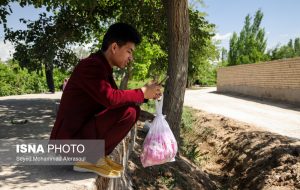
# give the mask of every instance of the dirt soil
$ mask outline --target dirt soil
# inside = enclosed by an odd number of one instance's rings
[[[138,127],[137,145],[134,152],[131,156],[129,164],[129,173],[132,177],[132,181],[135,189],[193,189],[197,190],[204,189],[218,189],[223,190],[230,189],[255,190],[253,189],[276,190],[293,190],[300,189],[300,141],[268,132],[263,131],[254,126],[218,115],[212,114],[197,110],[191,110],[193,117],[193,123],[197,124],[187,128],[182,128],[182,145],[180,153],[176,158],[176,162],[143,168],[140,161],[141,146],[146,135],[142,129],[145,120],[153,119],[152,115],[146,112],[142,112]]]

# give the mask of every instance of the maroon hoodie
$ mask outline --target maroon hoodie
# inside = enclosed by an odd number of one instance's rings
[[[128,104],[144,103],[144,96],[141,89],[127,90],[118,90],[117,86],[112,75],[113,70],[102,53],[96,53],[89,56],[89,57],[82,60],[79,63],[75,68],[63,92],[58,112],[54,126],[51,133],[50,139],[79,139],[81,130],[90,120],[94,118],[96,114],[106,109],[111,109]]]

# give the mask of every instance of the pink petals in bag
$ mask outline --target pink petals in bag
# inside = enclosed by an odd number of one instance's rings
[[[177,152],[177,143],[175,138],[166,120],[162,113],[163,97],[160,101],[156,100],[155,102],[156,106],[156,116],[151,124],[149,131],[144,141],[143,146],[143,151],[141,155],[141,161],[144,168],[149,166],[162,164],[168,162],[175,161],[175,157]]]

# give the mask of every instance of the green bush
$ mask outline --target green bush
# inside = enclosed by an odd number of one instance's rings
[[[147,80],[144,81],[140,80],[141,81],[135,80],[130,80],[128,83],[128,89],[133,89],[140,88],[144,86],[146,84]]]
[[[41,75],[34,71],[30,72],[25,68],[20,67],[17,62],[11,60],[6,63],[0,63],[0,96],[18,95],[23,94],[40,93],[49,91],[48,90],[45,75],[43,72]],[[54,80],[56,89],[58,90],[63,81],[68,75],[67,73],[59,71],[58,69],[54,69]]]
[[[70,76],[71,75],[67,72],[65,72],[55,68],[53,72],[53,77],[55,86],[55,90],[57,91],[61,91],[61,85],[62,85],[65,78],[69,78]]]
[[[141,105],[141,109],[150,113],[155,113],[155,101],[153,100],[149,100],[148,102]]]

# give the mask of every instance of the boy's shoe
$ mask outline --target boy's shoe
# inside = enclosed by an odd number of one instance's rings
[[[106,164],[100,165],[96,165],[86,162],[76,162],[74,166],[73,167],[74,171],[85,172],[92,172],[97,174],[103,177],[112,178],[117,178],[121,177],[121,176],[120,172],[116,171],[110,167],[110,166]]]
[[[112,160],[107,156],[105,158],[105,162],[112,168],[117,171],[123,171],[124,170],[123,165],[120,164],[115,162]]]

